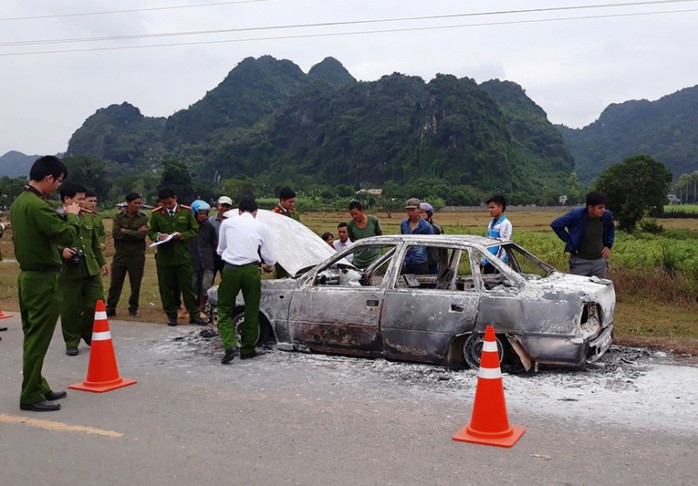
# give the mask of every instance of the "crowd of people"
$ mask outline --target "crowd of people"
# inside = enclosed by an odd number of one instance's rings
[[[52,411],[61,409],[58,400],[66,396],[66,391],[53,391],[42,374],[43,361],[60,315],[67,356],[77,356],[80,340],[90,346],[96,301],[105,298],[102,278],[112,273],[106,301],[106,315],[115,318],[125,278],[129,277],[128,315],[138,317],[140,291],[144,270],[147,237],[154,248],[159,290],[168,325],[176,327],[182,303],[188,312],[190,324],[206,324],[205,306],[209,289],[220,274],[218,298],[219,332],[224,349],[223,364],[229,364],[234,358],[249,359],[257,356],[255,345],[258,327],[262,272],[276,271],[281,278],[286,272],[277,264],[269,229],[256,219],[258,208],[254,198],[244,198],[238,202],[238,218],[225,217],[233,207],[233,199],[224,195],[218,198],[215,213],[206,201],[196,200],[189,206],[180,203],[173,189],[163,187],[158,194],[158,206],[151,211],[150,217],[141,210],[144,198],[134,191],[126,195],[126,205],[113,217],[114,258],[109,266],[104,255],[106,233],[97,207],[97,195],[83,186],[67,181],[68,170],[61,160],[52,156],[43,156],[34,163],[29,174],[30,181],[11,206],[14,252],[19,265],[18,292],[24,340],[23,373],[20,409],[34,411]],[[606,209],[603,195],[592,191],[587,195],[586,204],[554,220],[550,225],[570,255],[570,273],[604,278],[614,239],[613,215]],[[384,234],[378,217],[367,214],[360,201],[352,201],[347,208],[350,219],[337,225],[337,237],[329,231],[321,238],[337,251],[343,251],[361,239]],[[434,207],[411,197],[405,204],[406,217],[400,223],[400,233],[421,235],[444,234],[444,229],[433,220]],[[513,226],[505,214],[506,201],[503,195],[495,195],[486,202],[492,220],[485,231],[488,237],[504,241],[512,239]],[[412,246],[404,259],[405,273],[437,273],[440,249]],[[280,189],[279,202],[272,212],[300,221],[295,205],[296,194],[290,187]],[[375,247],[353,252],[348,258],[360,270],[380,256],[380,250]],[[236,295],[243,294],[245,309],[240,342],[236,338],[233,320]],[[63,205],[57,212],[46,198],[58,190]],[[506,256],[498,246],[489,251],[506,263]],[[497,271],[486,259],[481,268],[486,273]],[[0,237],[6,227],[0,224]]]

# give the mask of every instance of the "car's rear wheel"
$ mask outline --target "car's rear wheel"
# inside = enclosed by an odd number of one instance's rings
[[[268,321],[260,313],[259,325],[256,331],[255,343],[258,345],[268,342],[273,342],[275,338]],[[235,336],[238,343],[240,343],[242,327],[244,324],[244,312],[240,312],[233,317],[233,327],[235,331]]]
[[[464,359],[470,368],[475,369],[479,369],[484,339],[484,335],[479,333],[473,333],[468,337],[463,345],[463,353]],[[500,365],[505,360],[505,348],[501,340],[500,336],[496,336],[496,340]]]

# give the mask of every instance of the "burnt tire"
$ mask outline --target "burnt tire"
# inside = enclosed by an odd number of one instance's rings
[[[244,312],[241,312],[233,317],[233,328],[235,333],[235,337],[238,343],[241,343],[241,335],[242,327],[244,323]],[[259,326],[257,328],[257,335],[255,341],[256,344],[259,344],[260,340],[260,331],[261,321]]]
[[[256,345],[275,342],[275,336],[267,320],[260,313],[259,320],[259,325],[257,329],[257,335],[255,341]],[[233,316],[233,328],[235,332],[235,336],[238,343],[240,343],[241,333],[242,326],[244,322],[244,311]]]
[[[468,337],[463,345],[463,356],[466,364],[471,368],[476,370],[479,369],[481,356],[484,340],[484,334],[474,333]],[[496,341],[499,357],[500,366],[505,358],[505,348],[501,340],[500,336],[496,336]]]

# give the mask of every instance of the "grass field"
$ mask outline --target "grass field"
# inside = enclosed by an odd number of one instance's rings
[[[617,234],[612,257],[609,277],[614,281],[618,301],[615,318],[615,339],[619,344],[642,345],[698,355],[698,219],[677,218],[659,220],[667,230],[667,236]],[[514,226],[514,239],[544,260],[563,270],[567,269],[566,257],[562,253],[562,244],[549,228],[549,222],[565,210],[518,210],[514,208],[507,213]],[[0,265],[0,308],[6,312],[18,311],[16,288],[17,264],[15,260],[9,233],[0,242],[0,247],[4,260]],[[148,250],[145,275],[141,293],[140,321],[165,322],[165,316],[161,309],[152,250]],[[478,212],[444,212],[435,214],[435,221],[445,227],[449,234],[483,234],[490,218],[485,210]],[[302,214],[302,222],[319,234],[325,231],[336,233],[336,224],[347,219],[346,213],[321,212]],[[384,234],[399,233],[399,222],[404,216],[400,211],[391,216],[378,212]],[[119,318],[128,320],[126,309],[129,288],[127,282],[117,311]],[[108,236],[106,253],[109,259],[113,254],[112,241]],[[109,236],[111,228],[111,220],[104,220]],[[108,277],[105,281],[105,292],[109,284]]]

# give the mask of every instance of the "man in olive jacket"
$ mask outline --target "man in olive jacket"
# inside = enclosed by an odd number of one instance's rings
[[[11,206],[14,252],[20,268],[18,279],[18,293],[24,339],[23,348],[23,378],[20,405],[21,410],[42,411],[55,411],[61,408],[54,400],[66,397],[66,391],[52,391],[42,373],[43,363],[61,310],[62,294],[60,282],[61,257],[58,245],[68,245],[75,239],[78,229],[77,215],[80,210],[79,204],[66,205],[64,219],[58,214],[45,197],[57,190],[68,170],[61,160],[53,156],[45,156],[37,159],[30,170],[30,182]]]
[[[61,326],[68,356],[75,356],[79,354],[78,345],[81,338],[90,346],[94,321],[95,305],[98,300],[104,299],[102,276],[108,274],[108,269],[99,238],[99,220],[95,214],[83,208],[78,216],[79,230],[76,238],[62,249],[63,265],[61,272],[61,278],[63,293],[63,303],[61,313]],[[75,202],[82,207],[87,189],[80,184],[66,183],[59,189],[64,206]]]
[[[177,198],[173,190],[169,188],[162,188],[157,195],[161,205],[151,211],[149,238],[154,242],[164,242],[157,246],[156,261],[159,288],[163,308],[168,318],[168,325],[177,326],[177,306],[175,298],[175,287],[181,292],[185,306],[190,315],[189,324],[206,324],[198,315],[198,303],[193,288],[193,273],[189,253],[187,241],[197,236],[198,232],[198,224],[190,207],[182,205],[177,203]]]
[[[106,308],[107,316],[112,317],[116,316],[116,308],[120,298],[125,278],[128,272],[131,291],[128,303],[129,316],[137,317],[141,284],[144,271],[146,246],[145,239],[148,232],[148,217],[140,211],[142,203],[142,198],[140,194],[132,192],[126,195],[126,207],[114,216],[112,229],[115,251],[111,269],[112,274]]]

